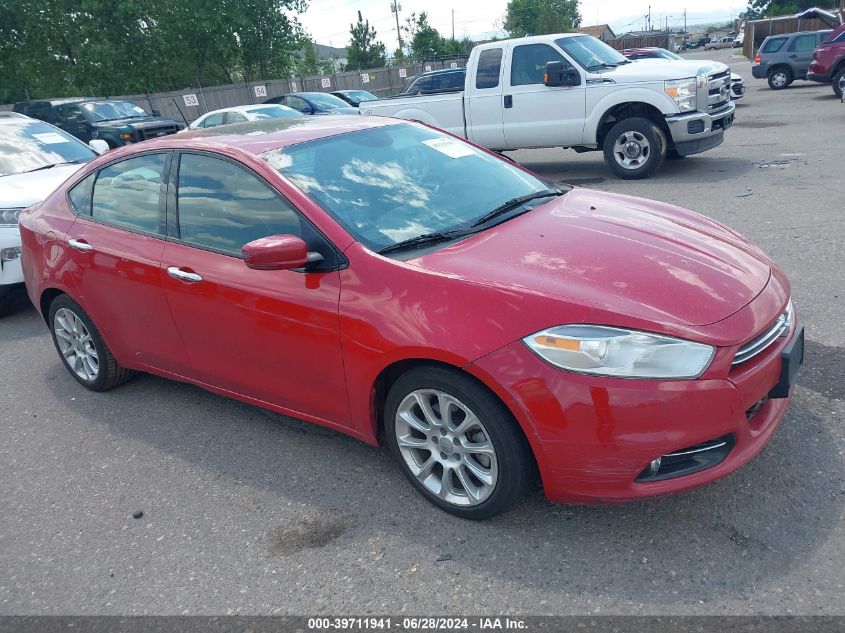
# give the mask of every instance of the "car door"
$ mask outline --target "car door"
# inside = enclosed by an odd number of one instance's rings
[[[83,111],[78,105],[69,105],[64,107],[59,127],[86,143],[92,139],[92,128]]]
[[[338,309],[340,287],[334,248],[283,198],[259,176],[241,164],[222,156],[184,151],[168,197],[169,236],[162,261],[162,274],[171,311],[187,348],[192,377],[214,387],[269,403],[305,415],[339,423],[349,419],[341,348]],[[248,269],[241,258],[241,247],[257,238],[283,234],[300,235],[309,245],[309,249],[324,255],[325,272],[312,272]]]
[[[69,200],[77,216],[66,237],[73,265],[71,274],[77,299],[103,334],[117,358],[131,361],[133,366],[144,365],[181,374],[186,368],[184,347],[175,328],[164,293],[160,271],[161,258],[165,244],[163,184],[169,152],[146,154],[112,163],[86,177],[69,192]]]
[[[467,103],[468,133],[470,140],[491,149],[507,149],[503,123],[502,74],[504,47],[484,49],[479,55],[474,83],[466,86],[465,98]]]
[[[790,43],[787,50],[787,55],[795,77],[800,78],[806,77],[807,70],[812,60],[812,52],[816,48],[818,41],[818,36],[814,33],[794,37]]]
[[[545,64],[550,61],[562,61],[565,69],[573,66],[559,51],[546,43],[513,45],[505,71],[506,83],[503,99],[503,113],[504,135],[509,148],[565,146],[582,143],[586,101],[586,92],[583,78],[579,86],[548,87],[544,85]]]

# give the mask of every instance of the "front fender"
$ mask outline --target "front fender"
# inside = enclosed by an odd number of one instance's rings
[[[588,108],[589,116],[585,122],[584,137],[585,144],[596,144],[599,125],[606,114],[617,105],[640,103],[653,107],[665,116],[676,114],[680,111],[673,99],[660,90],[638,87],[634,87],[605,92],[603,86],[596,86],[588,89]]]

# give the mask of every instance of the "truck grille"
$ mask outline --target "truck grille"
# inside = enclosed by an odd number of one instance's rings
[[[141,141],[160,137],[176,133],[178,131],[178,127],[174,125],[166,125],[168,126],[163,126],[139,129],[137,132],[138,140]]]
[[[793,310],[791,300],[786,310],[782,313],[771,327],[750,341],[741,346],[737,352],[733,361],[732,365],[736,366],[749,360],[762,352],[775,342],[778,338],[784,335],[789,331],[793,317]]]
[[[708,112],[715,112],[725,107],[730,101],[731,96],[730,77],[731,79],[730,70],[725,71],[708,76],[707,80],[708,92],[707,106]]]

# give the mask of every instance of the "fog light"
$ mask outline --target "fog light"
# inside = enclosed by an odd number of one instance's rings
[[[662,461],[662,457],[658,457],[650,462],[649,471],[651,475],[655,475],[659,471]]]
[[[0,251],[0,261],[4,262],[8,262],[13,261],[19,258],[21,253],[21,247],[13,247],[11,248],[5,248]]]

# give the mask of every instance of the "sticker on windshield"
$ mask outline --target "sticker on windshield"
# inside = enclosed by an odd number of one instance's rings
[[[422,141],[424,144],[441,153],[452,158],[459,158],[477,154],[472,147],[448,138],[442,138],[440,139],[431,139]]]
[[[54,144],[65,143],[69,142],[69,139],[57,133],[51,132],[46,133],[36,133],[32,136],[44,144]]]

